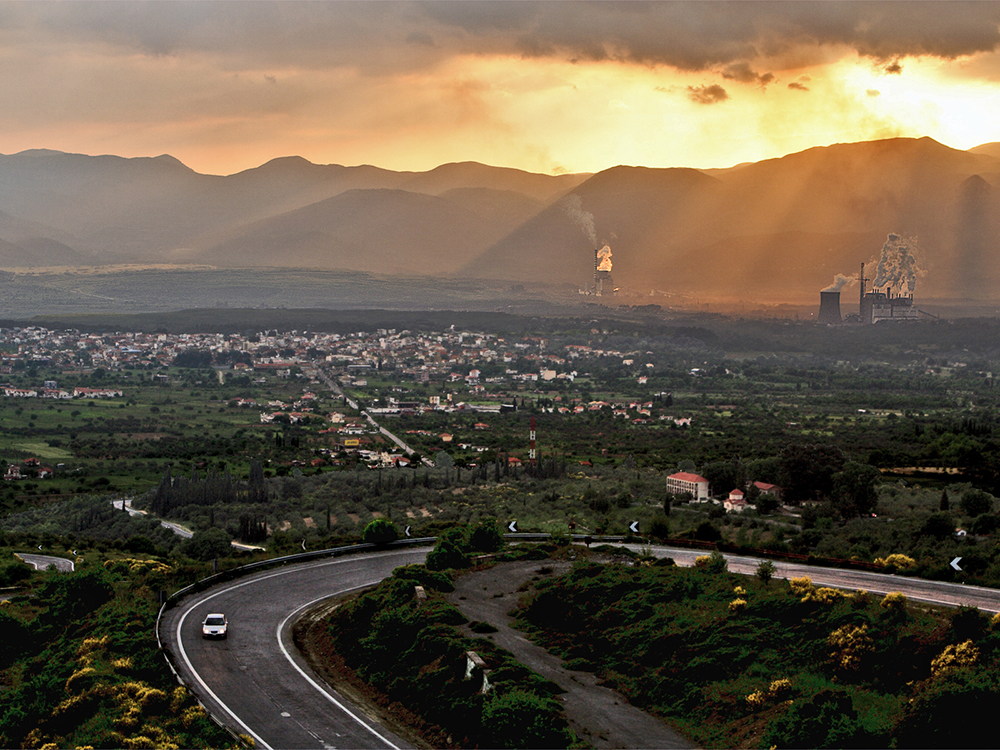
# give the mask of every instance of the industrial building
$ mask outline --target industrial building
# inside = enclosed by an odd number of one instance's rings
[[[872,324],[884,321],[892,321],[915,320],[919,317],[919,310],[913,306],[913,294],[893,296],[891,289],[887,292],[874,289],[866,291],[868,279],[865,278],[865,267],[862,263],[859,279],[860,283],[859,316],[861,324]]]
[[[611,251],[609,245],[605,245],[599,249],[595,249],[594,264],[594,280],[593,293],[597,296],[611,296],[617,293],[611,273],[612,268]]]
[[[893,294],[892,288],[880,289],[873,288],[869,290],[867,285],[870,280],[865,277],[865,265],[861,264],[860,285],[858,322],[862,324],[872,324],[887,321],[910,321],[919,319],[920,311],[913,304],[913,294]],[[840,291],[829,289],[820,292],[820,305],[817,322],[829,325],[837,325],[845,322],[840,309]],[[854,315],[848,315],[846,321],[854,322]],[[847,282],[847,277],[838,277]]]

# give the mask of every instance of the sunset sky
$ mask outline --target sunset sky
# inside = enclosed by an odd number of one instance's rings
[[[446,162],[471,160],[540,172],[595,171],[616,165],[724,167],[833,143],[897,136],[927,136],[961,149],[1000,139],[1000,3],[990,2],[633,2],[490,0],[319,2],[278,1],[0,2],[0,154],[38,148],[84,153],[150,157],[168,152],[201,173],[228,174],[294,153],[316,163],[371,164],[399,170],[425,170]]]

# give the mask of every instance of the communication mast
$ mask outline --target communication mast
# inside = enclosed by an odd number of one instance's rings
[[[536,424],[535,417],[530,417],[529,436],[529,462],[533,468],[536,464]]]

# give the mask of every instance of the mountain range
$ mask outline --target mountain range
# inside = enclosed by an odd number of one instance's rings
[[[988,144],[963,152],[929,139],[896,139],[818,147],[784,157],[718,170],[618,166],[593,174],[544,175],[474,163],[447,164],[426,172],[398,172],[370,166],[317,165],[299,157],[278,158],[254,169],[227,176],[199,174],[172,157],[128,158],[36,150],[0,156],[0,267],[11,269],[120,264],[202,264],[235,268],[274,267],[315,268],[394,275],[495,279],[573,284],[585,290],[593,283],[595,251],[607,243],[612,252],[614,284],[626,295],[673,302],[724,299],[795,303],[812,299],[839,274],[855,276],[865,262],[871,279],[887,234],[913,238],[915,297],[990,302],[999,298],[1000,144]]]

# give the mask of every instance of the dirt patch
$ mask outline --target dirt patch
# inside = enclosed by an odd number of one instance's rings
[[[447,597],[471,621],[487,622],[497,628],[497,632],[483,636],[476,636],[464,625],[468,635],[478,637],[486,637],[500,647],[512,653],[518,661],[563,688],[565,693],[559,696],[572,729],[581,740],[596,748],[693,748],[697,746],[661,720],[631,705],[617,692],[599,685],[595,674],[565,669],[560,659],[527,639],[524,633],[511,627],[513,620],[510,613],[517,605],[518,596],[535,581],[561,574],[570,568],[571,561],[542,560],[506,563],[460,576],[456,581],[456,590]]]
[[[312,517],[303,517],[303,521],[306,528],[316,528],[316,523]]]
[[[350,520],[355,524],[359,523],[360,521],[360,516],[357,514],[351,513],[347,514]]]
[[[689,749],[697,746],[661,720],[631,705],[617,692],[600,685],[594,674],[565,669],[560,659],[527,639],[524,633],[513,628],[511,612],[517,606],[518,598],[536,582],[569,571],[572,560],[543,560],[505,563],[467,573],[456,578],[456,590],[446,596],[469,620],[488,623],[498,630],[486,635],[471,632],[467,625],[462,627],[469,637],[485,638],[513,654],[518,661],[561,687],[565,692],[557,697],[562,703],[571,728],[583,742],[595,748],[636,748]],[[430,724],[369,686],[352,671],[335,652],[323,623],[329,614],[342,600],[322,604],[307,613],[294,627],[295,643],[312,668],[336,690],[354,702],[369,716],[418,747],[452,747],[449,737],[438,727]]]

